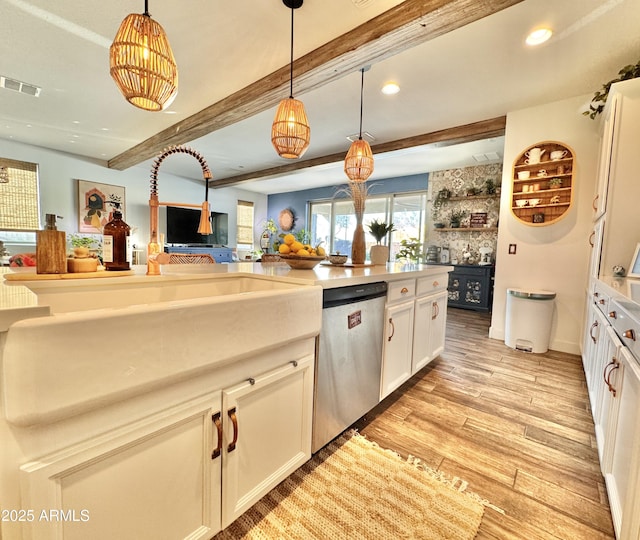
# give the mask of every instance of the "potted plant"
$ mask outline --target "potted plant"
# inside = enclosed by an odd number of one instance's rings
[[[380,264],[386,264],[389,258],[389,246],[381,244],[382,240],[391,232],[395,230],[393,223],[387,224],[386,222],[375,219],[368,224],[369,233],[376,239],[377,244],[371,247],[370,252],[370,257],[371,263],[375,265]]]
[[[549,180],[549,187],[552,189],[556,189],[561,187],[562,185],[562,179],[557,177],[554,177]]]
[[[496,185],[494,180],[492,179],[486,179],[485,182],[485,191],[487,195],[495,195],[496,193]]]
[[[461,224],[462,219],[466,216],[466,212],[463,210],[455,210],[451,212],[450,217],[450,224],[452,228],[459,228]]]
[[[436,195],[436,196],[432,202],[432,216],[433,220],[437,223],[439,219],[442,206],[452,195],[451,191],[447,188],[441,188]]]
[[[423,255],[421,249],[421,244],[417,238],[409,238],[401,241],[400,243],[402,247],[398,253],[397,256],[398,259],[406,259],[412,262],[418,262],[422,259]]]

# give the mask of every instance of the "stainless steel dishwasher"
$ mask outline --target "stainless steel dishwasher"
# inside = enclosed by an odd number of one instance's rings
[[[328,289],[323,292],[322,326],[317,346],[314,397],[312,452],[316,452],[379,403],[385,299],[387,290],[387,282],[378,282],[360,285]]]

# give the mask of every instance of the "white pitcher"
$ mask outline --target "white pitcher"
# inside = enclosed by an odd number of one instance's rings
[[[527,157],[524,163],[531,164],[535,164],[540,163],[542,155],[545,153],[545,150],[538,147],[536,147],[524,153]]]

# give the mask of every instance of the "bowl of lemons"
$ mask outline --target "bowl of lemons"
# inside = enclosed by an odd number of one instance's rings
[[[314,247],[309,244],[305,244],[297,240],[293,234],[288,234],[283,237],[283,242],[278,248],[280,258],[292,268],[297,269],[312,269],[322,261],[326,259],[326,252],[319,244]]]

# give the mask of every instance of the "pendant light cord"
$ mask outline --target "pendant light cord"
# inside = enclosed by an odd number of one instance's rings
[[[293,98],[293,66],[294,44],[294,12],[295,10],[292,3],[291,12],[291,37],[290,60],[290,98]]]
[[[148,9],[148,0],[145,0],[145,8],[144,15],[150,17],[150,15]]]
[[[360,117],[360,125],[359,140],[362,140],[362,132],[363,110],[363,98],[364,78],[364,74],[365,70],[366,69],[362,68],[361,73],[362,73],[361,78],[361,84]]]

